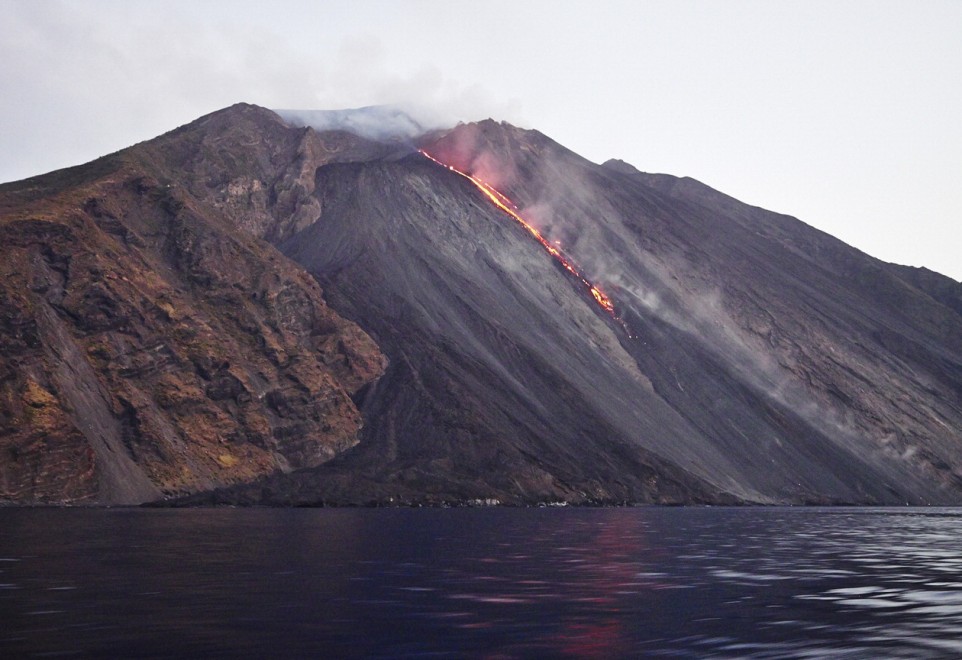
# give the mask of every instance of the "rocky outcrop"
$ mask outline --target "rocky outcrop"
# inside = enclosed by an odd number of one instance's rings
[[[174,165],[154,166],[149,148],[112,157],[109,172],[79,183],[60,173],[0,188],[2,261],[0,265],[0,359],[0,501],[137,503],[246,481],[275,472],[319,465],[357,443],[363,420],[351,397],[383,372],[384,358],[367,334],[328,308],[316,281],[267,244],[231,225],[222,209],[196,197],[165,171]],[[174,137],[164,148],[194,154]],[[40,188],[46,192],[30,201],[21,191]],[[216,168],[200,158],[195,166]]]

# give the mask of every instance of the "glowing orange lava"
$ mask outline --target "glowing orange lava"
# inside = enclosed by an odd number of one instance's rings
[[[539,230],[527,222],[519,213],[516,206],[503,194],[487,183],[438,160],[424,150],[418,150],[422,155],[441,166],[469,180],[495,205],[514,219],[532,235],[552,257],[570,273],[581,281],[589,291],[596,302],[608,313],[613,317],[621,321],[616,315],[613,302],[602,290],[588,280],[562,251],[558,242],[552,244],[541,234]]]

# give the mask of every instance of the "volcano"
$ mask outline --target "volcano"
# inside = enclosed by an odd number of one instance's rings
[[[930,271],[883,263],[793,218],[744,204],[692,179],[645,173],[622,161],[593,164],[540,133],[489,120],[426,132],[396,113],[282,113],[242,103],[90,164],[0,186],[3,277],[0,296],[0,500],[16,503],[129,503],[314,505],[503,503],[962,504],[962,284]],[[369,128],[382,114],[405,129],[398,135]]]

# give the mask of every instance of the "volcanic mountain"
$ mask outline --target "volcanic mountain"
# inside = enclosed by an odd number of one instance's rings
[[[0,269],[0,500],[18,503],[216,503],[306,505],[470,502],[962,504],[962,285],[934,272],[882,263],[793,218],[746,205],[691,179],[644,173],[621,161],[592,164],[540,133],[489,120],[416,135],[362,137],[343,116],[321,128],[310,127],[311,112],[291,116],[242,103],[87,165],[0,186]]]

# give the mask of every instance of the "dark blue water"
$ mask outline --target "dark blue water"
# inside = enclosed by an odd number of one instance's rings
[[[616,509],[280,510],[0,510],[0,657],[65,655],[127,657],[403,657],[418,656],[585,657],[690,656],[745,657],[961,657],[962,645],[962,509]]]

